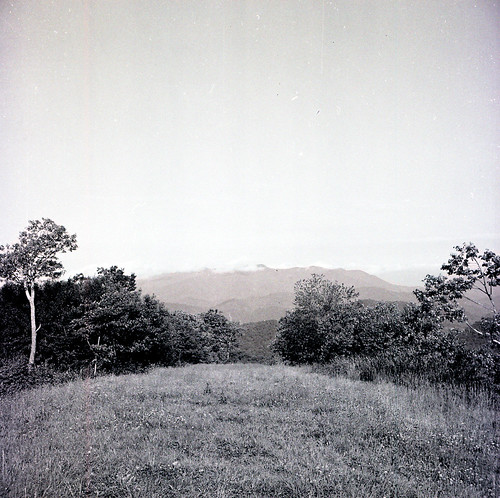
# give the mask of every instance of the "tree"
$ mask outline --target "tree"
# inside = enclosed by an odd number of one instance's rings
[[[495,388],[499,382],[498,366],[500,358],[490,345],[475,350],[468,348],[462,339],[452,330],[443,330],[446,309],[449,317],[457,313],[454,303],[450,301],[450,295],[457,299],[462,295],[460,288],[470,288],[470,282],[466,285],[460,279],[454,288],[446,289],[447,294],[437,294],[431,291],[429,297],[421,290],[422,304],[409,303],[402,309],[395,303],[378,303],[373,306],[366,306],[354,299],[357,295],[354,288],[327,281],[323,276],[314,275],[309,279],[296,283],[295,307],[280,320],[273,348],[284,360],[294,364],[307,363],[331,364],[332,371],[349,373],[352,367],[357,371],[361,380],[372,380],[379,374],[399,381],[406,376],[423,376],[433,382],[479,383],[488,388]],[[498,274],[494,257],[490,251],[482,255],[484,259],[477,257],[483,263],[479,272],[473,270],[486,286],[485,292],[490,293],[497,284]],[[456,256],[446,265],[455,268]],[[458,272],[470,274],[465,270],[454,270]],[[429,278],[429,283],[436,281]]]
[[[37,363],[42,363],[58,370],[67,371],[77,366],[79,360],[85,355],[86,344],[81,337],[75,334],[71,326],[72,320],[78,317],[79,307],[82,300],[81,286],[72,278],[68,280],[47,281],[37,288],[37,297],[36,301],[37,313],[37,321],[44,324],[37,335]]]
[[[437,276],[427,275],[424,280],[425,288],[414,292],[424,312],[438,320],[442,321],[447,320],[452,321],[465,322],[470,329],[481,335],[488,334],[494,344],[500,345],[500,319],[493,296],[494,289],[500,285],[500,257],[492,251],[487,249],[481,254],[473,243],[465,243],[461,246],[455,246],[456,253],[452,253],[447,263],[443,264],[441,268],[447,274]],[[482,330],[470,324],[460,302],[461,298],[467,300],[484,309],[487,314],[482,321]],[[483,303],[474,294],[468,291],[475,291],[477,295],[484,295]]]
[[[142,296],[141,291],[136,289],[135,274],[126,275],[123,269],[114,266],[108,269],[99,268],[95,277],[76,276],[81,303],[69,328],[73,335],[82,340],[83,352],[79,358],[82,367],[89,360],[96,374],[97,370],[117,373],[136,370],[152,364],[163,365],[172,365],[175,361],[173,346],[174,342],[174,320],[163,304],[153,296]]]
[[[342,283],[328,281],[323,275],[313,274],[311,278],[298,281],[295,285],[294,309],[286,313],[279,323],[277,336],[273,348],[275,352],[281,355],[284,359],[293,363],[308,363],[316,361],[323,361],[326,357],[343,352],[351,348],[353,341],[353,322],[358,313],[360,304],[355,300],[358,295],[354,288],[346,286]]]
[[[88,347],[87,352],[93,356],[94,372],[99,368],[109,371],[117,371],[129,368],[134,364],[135,356],[140,356],[148,348],[145,339],[148,325],[144,319],[142,298],[135,285],[135,275],[126,275],[123,269],[114,266],[108,269],[104,268],[98,268],[96,277],[79,277],[79,285],[81,289],[81,303],[79,307],[79,316],[72,321],[71,328],[76,335],[83,338]]]
[[[175,361],[178,365],[186,363],[198,363],[206,361],[206,352],[204,346],[204,340],[202,328],[202,321],[199,316],[190,314],[182,311],[174,311],[171,315],[173,328],[172,337],[172,348],[175,353]]]
[[[309,314],[304,314],[296,309],[291,311],[287,311],[286,315],[280,319],[277,334],[273,344],[273,348],[274,352],[280,355],[284,360],[295,364],[319,362],[322,349],[326,341],[323,333],[324,329],[318,321],[318,319]]]
[[[311,278],[298,281],[295,285],[294,289],[295,293],[294,303],[295,309],[302,312],[323,315],[334,309],[341,304],[346,304],[359,296],[354,287],[350,287],[346,286],[342,283],[332,282],[326,279],[324,275],[312,274]]]
[[[206,362],[227,363],[233,358],[236,352],[236,341],[241,329],[234,323],[229,321],[225,316],[216,310],[211,309],[206,312],[199,315],[202,325],[201,329],[206,357]]]
[[[35,286],[42,281],[59,278],[64,272],[63,266],[57,257],[58,253],[63,253],[77,249],[76,235],[69,235],[64,227],[47,218],[41,220],[29,221],[29,226],[19,234],[19,242],[11,245],[0,246],[0,278],[22,285],[30,306],[31,336],[31,348],[28,365],[32,368],[35,360],[37,333],[41,325],[36,326],[35,301]]]

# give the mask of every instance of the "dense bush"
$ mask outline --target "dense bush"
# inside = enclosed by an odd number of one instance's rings
[[[240,329],[216,310],[210,310],[205,313],[194,315],[179,311],[172,314],[172,346],[175,356],[176,364],[195,363],[222,363],[234,360],[237,356],[237,345],[236,340]]]
[[[157,301],[150,297],[144,298],[135,288],[135,278],[127,278],[122,272],[112,267],[111,271],[100,271],[98,277],[102,285],[100,295],[83,295],[78,310],[78,316],[71,321],[70,329],[86,343],[87,360],[93,361],[97,369],[118,372],[146,366],[151,362],[150,354],[154,351],[155,360],[162,364],[171,364],[172,355],[169,350],[167,313]],[[165,341],[165,348],[159,348],[159,336]]]
[[[126,275],[123,270],[113,267],[108,269],[100,268],[95,277],[78,276],[66,281],[48,282],[36,289],[39,329],[36,376],[48,380],[48,372],[65,371],[122,372],[143,369],[151,365],[169,366],[174,364],[208,362],[228,362],[236,357],[236,339],[239,328],[213,309],[196,316],[180,312],[170,313],[155,297],[142,295],[136,288],[135,275]],[[30,344],[29,329],[29,310],[22,288],[10,283],[0,288],[0,361],[10,371],[19,373],[20,358],[27,358]],[[22,385],[30,385],[36,379],[26,379],[24,374],[18,376]]]
[[[18,356],[1,361],[0,363],[0,396],[8,395],[25,389],[32,388],[45,384],[55,384],[82,377],[89,374],[90,370],[85,372],[67,371],[63,372],[45,364],[36,366],[38,368],[29,370],[26,365],[27,361],[25,356]]]
[[[322,334],[318,321],[314,316],[306,314],[304,315],[297,311],[287,312],[286,316],[279,321],[278,331],[274,346],[274,350],[285,360],[293,364],[310,363],[317,361],[322,361],[321,349],[325,342],[325,338]]]
[[[29,305],[22,287],[11,283],[7,283],[0,288],[0,358],[2,361],[20,355],[28,356],[30,345],[30,318]]]
[[[285,317],[280,320],[277,336],[274,347],[283,359],[292,363],[311,363],[315,362],[326,363],[339,356],[367,355],[372,356],[381,354],[402,343],[410,341],[412,336],[405,324],[397,305],[389,303],[379,303],[372,307],[366,307],[358,301],[339,304],[325,313],[305,312],[299,309],[288,312]]]
[[[373,306],[365,306],[354,299],[355,293],[350,290],[347,298],[343,288],[337,283],[326,284],[323,278],[314,275],[310,281],[298,283],[296,290],[300,291],[300,300],[295,302],[295,308],[280,320],[274,349],[285,361],[293,364],[308,363],[331,365],[333,370],[348,368],[352,374],[353,368],[360,380],[371,380],[381,375],[396,381],[405,378],[425,377],[428,381],[467,384],[480,384],[489,388],[497,388],[499,384],[499,353],[494,344],[489,343],[477,348],[468,347],[455,330],[444,329],[442,321],[435,319],[418,304],[408,304],[402,309],[393,303],[379,303]],[[317,297],[326,291],[328,296],[337,296],[334,300]],[[305,303],[315,303],[311,307]],[[328,306],[323,305],[328,300]]]
[[[205,355],[204,361],[210,363],[226,363],[233,360],[237,357],[237,337],[240,332],[239,328],[216,310],[211,309],[206,312],[199,315],[203,337],[202,344]]]

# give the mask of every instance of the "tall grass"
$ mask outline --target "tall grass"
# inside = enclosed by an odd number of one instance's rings
[[[149,497],[180,496],[406,496],[494,497],[496,492],[498,444],[494,401],[483,392],[468,400],[458,393],[427,386],[414,389],[385,382],[369,383],[314,373],[306,367],[240,365],[204,365],[153,370],[149,374],[96,378],[14,394],[0,400],[1,462],[1,493],[6,496],[145,496]]]

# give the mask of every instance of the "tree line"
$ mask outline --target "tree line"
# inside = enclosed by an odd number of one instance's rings
[[[136,275],[126,275],[123,269],[116,267],[97,269],[97,276],[87,277],[81,274],[66,281],[57,281],[64,271],[58,254],[77,249],[76,235],[69,235],[64,227],[46,218],[29,222],[28,228],[20,233],[18,242],[12,245],[0,246],[0,278],[8,282],[1,288],[0,303],[1,357],[5,358],[25,351],[27,345],[25,338],[26,320],[29,315],[31,338],[28,366],[34,366],[36,354],[39,362],[46,362],[66,368],[75,368],[92,361],[96,369],[117,370],[154,363],[169,365],[177,362],[228,361],[233,353],[237,330],[236,326],[215,310],[193,316],[183,312],[169,313],[155,297],[142,295],[136,287]],[[30,308],[27,312],[23,294],[27,299]]]
[[[154,296],[144,295],[137,289],[135,274],[128,275],[119,267],[99,268],[95,276],[78,275],[65,281],[58,279],[64,272],[58,254],[77,249],[76,237],[49,219],[31,222],[15,244],[0,246],[0,278],[6,282],[0,289],[0,361],[8,367],[0,370],[0,381],[9,383],[27,363],[31,373],[36,363],[51,371],[95,374],[103,372],[121,373],[146,368],[152,365],[167,366],[189,363],[234,361],[241,357],[236,344],[240,328],[214,309],[195,315],[182,312],[170,312]],[[316,275],[296,283],[294,306],[280,321],[273,349],[282,360],[291,364],[313,363],[327,365],[334,369],[355,361],[360,371],[360,378],[369,380],[381,373],[395,380],[414,375],[438,382],[479,383],[490,388],[500,386],[500,321],[493,294],[500,281],[500,257],[488,249],[481,254],[473,243],[456,247],[449,260],[442,267],[444,275],[425,277],[423,289],[415,290],[416,304],[379,303],[368,307],[359,301],[355,288]],[[469,291],[475,290],[486,297],[476,305],[484,307],[485,315],[480,323],[469,323],[461,305],[461,299],[475,299]],[[451,326],[452,322],[463,322],[475,334],[484,336],[481,347],[469,347]]]
[[[238,327],[214,309],[195,315],[178,311],[170,312],[154,296],[144,295],[136,288],[135,274],[128,275],[115,266],[108,269],[99,268],[96,276],[89,277],[78,275],[65,281],[50,281],[35,287],[37,308],[37,364],[46,364],[61,370],[80,370],[90,366],[94,372],[123,372],[145,367],[153,364],[165,366],[186,363],[211,362],[226,362],[234,359]],[[9,282],[0,289],[0,359],[5,360],[15,357],[26,357],[30,344],[26,331],[29,327],[29,307],[21,287]]]

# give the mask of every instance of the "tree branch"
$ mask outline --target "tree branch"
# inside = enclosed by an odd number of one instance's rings
[[[476,290],[481,292],[489,297],[489,293],[487,291],[480,287],[476,285],[475,284],[472,288]]]
[[[493,310],[487,306],[484,305],[476,301],[469,297],[464,295],[463,298],[464,299],[466,299],[471,302],[493,313],[494,313],[494,308]]]
[[[490,292],[488,292],[488,285],[486,280],[486,276],[485,276],[481,266],[480,265],[475,256],[474,260],[478,266],[484,288],[484,292],[488,297],[492,307],[494,313],[496,314],[496,309],[495,304],[493,300],[491,289],[491,285],[490,288]]]
[[[479,335],[484,336],[484,332],[481,331],[472,326],[468,321],[465,321],[466,325],[473,331]]]
[[[485,336],[484,332],[481,331],[472,326],[467,320],[466,322],[466,324],[471,330],[479,335],[484,337]],[[491,336],[491,340],[494,344],[499,345],[500,345],[500,341],[492,337]]]

